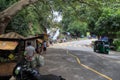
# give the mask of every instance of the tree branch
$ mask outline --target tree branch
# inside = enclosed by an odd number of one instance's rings
[[[11,6],[4,10],[5,11],[0,12],[0,34],[4,33],[4,32],[6,28],[6,27],[10,21],[13,17],[14,16],[21,10],[26,6],[27,6],[40,0],[21,0],[15,3]]]
[[[19,11],[24,7],[30,4],[37,2],[39,0],[21,0],[17,2],[13,4],[13,5],[1,12],[0,13],[0,19],[7,16],[11,16],[9,17],[16,15],[18,11]]]

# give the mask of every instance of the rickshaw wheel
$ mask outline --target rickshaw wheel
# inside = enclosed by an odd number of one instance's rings
[[[103,53],[108,54],[109,54],[109,51],[107,51]]]
[[[94,52],[96,52],[96,49],[93,49]]]

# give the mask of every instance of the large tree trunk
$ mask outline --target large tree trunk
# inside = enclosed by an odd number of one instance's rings
[[[0,20],[0,34],[4,33],[4,32],[6,28],[6,27],[10,21],[10,17],[5,17],[1,19]]]
[[[21,9],[22,11],[23,7],[28,6],[28,5],[36,2],[39,0],[21,0],[17,2],[13,4],[13,5],[1,12],[0,13],[0,34],[3,34],[4,33],[6,28],[8,24],[14,15],[15,16]]]

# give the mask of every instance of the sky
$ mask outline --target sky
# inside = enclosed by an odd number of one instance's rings
[[[54,21],[59,22],[62,20],[62,14],[61,16],[58,12],[54,11],[53,14],[55,18],[54,17]]]

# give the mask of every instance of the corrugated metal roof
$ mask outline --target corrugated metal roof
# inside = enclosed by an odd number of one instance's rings
[[[30,36],[26,37],[22,36],[17,33],[13,32],[11,32],[4,34],[0,35],[0,40],[5,41],[11,41],[24,40],[35,40],[33,39],[43,38],[44,36],[44,34],[41,34],[37,36]]]
[[[22,36],[17,33],[13,32],[9,32],[11,33],[8,33],[0,35],[0,38],[4,38],[15,39],[24,39],[26,38]]]

